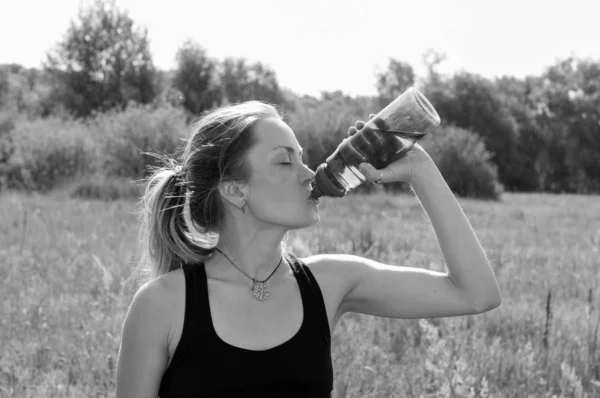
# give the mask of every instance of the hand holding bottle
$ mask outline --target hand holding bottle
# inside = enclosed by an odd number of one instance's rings
[[[360,170],[364,175],[368,181],[377,183],[396,182],[404,182],[411,183],[430,168],[436,168],[436,165],[421,145],[415,143],[411,149],[402,157],[383,168],[378,169],[369,163],[361,163],[359,166]],[[358,120],[353,127],[352,125],[348,130],[349,137],[357,133],[358,131],[363,130],[363,134],[370,134],[370,126],[363,121]],[[375,114],[369,114],[369,120],[381,130],[386,130],[389,128],[382,119],[378,118]]]
[[[361,122],[355,125],[362,127],[359,131],[351,127],[349,131],[350,136],[342,141],[331,155],[316,170],[315,181],[310,197],[317,198],[322,196],[335,197],[342,197],[350,191],[366,181],[379,181],[380,175],[383,182],[400,181],[411,182],[420,164],[434,164],[420,146],[415,147],[417,154],[413,154],[403,161],[396,164],[392,167],[387,167],[410,153],[416,142],[440,124],[439,116],[431,104],[420,91],[412,86],[365,123]],[[371,164],[362,166],[369,175],[365,176],[360,167],[363,163]]]

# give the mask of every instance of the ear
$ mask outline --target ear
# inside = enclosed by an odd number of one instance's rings
[[[235,207],[240,208],[245,201],[247,197],[247,185],[240,182],[226,181],[221,183],[218,188],[221,195],[225,200]]]

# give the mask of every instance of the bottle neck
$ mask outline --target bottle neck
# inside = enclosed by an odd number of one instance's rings
[[[341,197],[345,196],[347,192],[330,170],[327,163],[322,163],[317,169],[315,177],[315,183],[310,197],[318,198],[322,196],[337,197]]]

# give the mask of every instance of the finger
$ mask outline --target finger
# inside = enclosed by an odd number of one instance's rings
[[[352,126],[350,126],[348,130],[348,136],[352,136],[353,135],[358,131],[356,127]]]
[[[356,121],[355,124],[356,129],[359,130],[363,128],[365,124],[365,122],[360,120],[358,121]]]
[[[367,180],[367,181],[374,182],[380,182],[379,180],[381,175],[379,170],[369,163],[362,163],[359,165],[359,169],[363,174]]]
[[[388,130],[389,128],[389,127],[385,121],[382,118],[375,115],[371,120],[374,125],[379,129],[384,130]]]
[[[389,130],[389,127],[385,121],[380,117],[375,114],[370,114],[369,117],[369,121],[377,127],[378,129],[383,130]]]

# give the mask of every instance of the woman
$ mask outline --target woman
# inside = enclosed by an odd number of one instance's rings
[[[143,261],[150,266],[154,277],[136,292],[125,319],[118,361],[117,397],[193,397],[278,396],[329,397],[333,387],[330,336],[339,318],[348,311],[394,318],[442,317],[482,313],[498,306],[501,300],[494,274],[473,230],[433,161],[419,145],[398,161],[380,171],[365,163],[360,166],[368,180],[376,182],[406,181],[410,183],[433,224],[449,273],[379,263],[354,255],[320,254],[300,259],[284,250],[282,241],[288,231],[308,227],[319,221],[318,202],[309,198],[315,174],[302,162],[302,151],[293,132],[273,106],[254,101],[219,108],[204,117],[195,125],[179,164],[159,170],[151,177],[142,202],[142,239],[147,249]],[[348,132],[352,134],[365,125],[360,120]],[[217,237],[216,247],[204,238]]]

